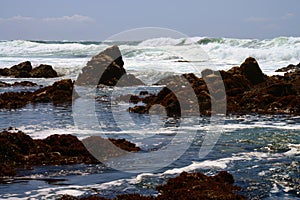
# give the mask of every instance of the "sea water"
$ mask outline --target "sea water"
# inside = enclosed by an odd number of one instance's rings
[[[0,110],[1,119],[0,128],[14,127],[25,132],[35,139],[44,138],[53,134],[72,134],[81,139],[95,135],[116,138],[126,138],[142,148],[141,157],[134,157],[132,161],[125,158],[117,158],[115,162],[138,163],[145,168],[137,172],[137,166],[128,164],[120,170],[103,164],[91,165],[82,164],[63,166],[39,166],[29,170],[19,171],[17,177],[2,180],[0,184],[0,199],[7,199],[54,199],[66,194],[78,196],[100,194],[106,198],[125,193],[140,193],[146,195],[158,195],[155,186],[165,183],[170,177],[174,177],[183,171],[192,172],[201,171],[208,175],[213,175],[222,170],[232,173],[238,185],[244,188],[239,192],[251,199],[300,199],[300,116],[279,115],[275,116],[264,115],[224,116],[219,129],[220,134],[207,155],[200,157],[199,153],[205,144],[205,137],[210,134],[213,127],[211,119],[206,117],[188,117],[180,119],[167,118],[164,113],[160,115],[141,115],[127,112],[130,103],[116,100],[116,96],[147,90],[157,93],[161,88],[151,85],[166,76],[191,72],[200,75],[201,70],[208,68],[227,70],[242,63],[249,56],[256,58],[263,72],[269,75],[277,74],[274,70],[292,64],[298,64],[300,59],[300,38],[290,37],[281,37],[267,40],[195,37],[187,39],[156,38],[142,41],[118,42],[108,41],[98,42],[76,41],[0,41],[0,68],[9,67],[27,60],[31,61],[34,67],[40,64],[50,64],[62,77],[51,79],[29,79],[0,77],[0,81],[11,82],[27,80],[46,86],[60,79],[69,78],[75,80],[80,71],[92,57],[113,44],[117,44],[122,52],[125,69],[145,82],[146,86],[118,88],[102,88],[94,91],[95,99],[92,103],[95,114],[95,122],[75,120],[76,109],[86,112],[90,109],[85,103],[77,103],[84,99],[75,100],[75,103],[56,106],[49,104],[30,104],[23,108],[14,110]],[[13,91],[33,91],[41,86],[30,88],[0,88],[0,92]],[[167,156],[173,159],[168,164],[164,163],[164,148],[171,145],[181,148],[167,151]],[[188,144],[188,148],[181,146],[179,144]],[[162,161],[156,163],[150,161]]]

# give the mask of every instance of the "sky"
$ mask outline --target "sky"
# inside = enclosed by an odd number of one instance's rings
[[[247,38],[268,39],[280,36],[289,36],[300,37],[300,15],[299,11],[300,5],[300,0],[253,0],[249,1],[243,0],[174,0],[170,1],[166,0],[152,0],[148,1],[136,0],[113,0],[107,1],[93,0],[0,0],[0,40],[90,40],[104,40],[117,33],[135,28],[150,27],[159,27],[171,29],[178,31],[188,36],[226,37],[229,38]]]

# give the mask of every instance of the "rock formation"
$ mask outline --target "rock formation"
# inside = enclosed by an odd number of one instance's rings
[[[178,176],[174,178],[169,179],[165,184],[157,186],[156,189],[160,192],[156,197],[150,196],[145,196],[138,194],[126,194],[118,195],[113,200],[123,199],[121,200],[164,200],[168,199],[172,200],[176,199],[183,200],[201,200],[199,199],[208,200],[244,200],[247,198],[242,195],[236,194],[241,188],[233,185],[234,183],[234,179],[232,175],[224,171],[220,171],[217,175],[213,176],[207,176],[200,172],[196,173],[191,173],[183,172]],[[92,196],[79,198],[67,195],[62,196],[59,200],[106,200],[108,199],[100,196]]]
[[[240,67],[234,67],[227,71],[215,71],[207,69],[202,72],[202,78],[198,78],[193,74],[184,74],[180,76],[174,76],[166,78],[156,84],[166,85],[157,95],[151,94],[145,97],[134,96],[130,97],[131,103],[135,103],[142,102],[146,104],[145,106],[136,106],[128,109],[130,112],[143,113],[147,113],[157,104],[165,108],[167,115],[173,117],[181,117],[183,112],[193,114],[201,113],[203,115],[210,115],[212,103],[216,105],[227,102],[227,114],[248,114],[252,113],[269,114],[300,114],[300,71],[297,70],[293,72],[285,73],[284,76],[267,76],[263,74],[256,60],[250,57],[245,60]],[[198,110],[190,96],[191,91],[188,91],[186,82],[182,81],[185,79],[193,89],[192,93],[196,94],[199,110]],[[217,79],[217,74],[221,75],[222,79],[221,81]],[[221,88],[225,86],[226,98],[223,90]],[[211,84],[209,89],[207,83]]]
[[[41,65],[35,68],[32,68],[31,62],[27,61],[20,63],[17,65],[15,65],[10,68],[6,68],[0,69],[0,76],[9,76],[19,78],[51,78],[58,77],[58,75],[56,71],[51,67],[53,66],[47,65],[41,64]]]
[[[0,133],[0,177],[9,176],[16,176],[16,168],[30,168],[34,166],[45,165],[58,165],[75,164],[84,163],[89,164],[101,162],[94,158],[81,141],[76,137],[72,135],[52,135],[44,139],[33,139],[28,135],[20,131],[9,131],[5,130]],[[136,152],[140,150],[140,148],[135,146],[136,145],[124,139],[109,139],[113,144],[126,151]],[[101,139],[107,141],[107,139]]]
[[[58,81],[53,84],[53,85],[42,88],[37,90],[33,92],[7,92],[0,94],[0,108],[11,109],[21,108],[25,106],[29,103],[48,103],[52,102],[54,104],[59,104],[63,103],[70,102],[72,101],[73,93],[73,86],[74,86],[73,82],[69,79],[65,79],[65,80]]]
[[[143,85],[144,83],[140,80],[136,78],[132,75],[126,73],[126,71],[123,66],[124,66],[124,62],[120,51],[118,46],[112,46],[99,53],[98,55],[94,56],[91,60],[87,62],[86,66],[82,69],[82,73],[78,77],[76,81],[76,85],[86,85],[95,86],[100,84],[108,86],[126,86]]]

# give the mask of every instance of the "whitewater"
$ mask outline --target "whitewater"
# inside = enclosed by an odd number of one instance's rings
[[[64,194],[79,196],[99,194],[105,197],[111,198],[124,193],[140,193],[146,195],[158,195],[155,186],[165,183],[170,177],[174,177],[183,171],[194,172],[200,171],[211,176],[224,169],[235,176],[236,184],[244,188],[240,193],[251,199],[300,199],[300,116],[279,115],[275,116],[260,115],[226,116],[220,129],[221,134],[210,153],[203,157],[198,156],[205,137],[212,129],[211,120],[206,117],[186,117],[177,121],[161,115],[140,115],[128,112],[128,102],[106,101],[110,93],[116,96],[144,90],[159,91],[160,87],[151,85],[166,76],[191,72],[200,76],[202,69],[209,68],[220,70],[227,70],[234,66],[238,66],[249,56],[254,57],[265,74],[269,75],[282,74],[274,70],[293,64],[297,65],[300,61],[300,37],[279,37],[271,39],[249,39],[194,37],[187,38],[156,38],[139,41],[28,41],[21,40],[0,41],[0,68],[10,67],[26,60],[30,61],[34,67],[43,64],[50,64],[61,76],[57,78],[46,79],[42,78],[30,79],[7,77],[0,77],[0,81],[11,82],[26,80],[46,86],[60,79],[69,78],[75,80],[81,70],[91,58],[109,46],[118,45],[122,54],[126,71],[141,79],[147,85],[134,88],[98,88],[96,92],[97,99],[94,103],[96,120],[105,122],[106,127],[96,124],[78,124],[74,118],[74,109],[73,105],[30,104],[19,110],[0,110],[0,128],[4,129],[11,126],[23,131],[35,139],[55,134],[73,134],[81,140],[92,135],[98,135],[115,138],[125,138],[141,147],[143,152],[147,153],[156,148],[159,153],[150,158],[157,161],[164,156],[159,150],[174,141],[174,145],[189,142],[189,148],[180,156],[171,151],[168,155],[175,158],[170,164],[159,169],[136,172],[119,171],[103,164],[93,165],[84,164],[64,166],[39,166],[29,170],[21,170],[17,177],[5,179],[0,182],[0,199],[56,199]],[[8,91],[28,91],[36,88],[0,88],[0,93]],[[84,112],[88,109],[84,105],[79,103],[77,109]],[[136,166],[127,165],[125,170],[134,171]],[[145,168],[152,168],[144,162]],[[116,162],[124,162],[123,157]],[[114,119],[110,118],[113,110]]]

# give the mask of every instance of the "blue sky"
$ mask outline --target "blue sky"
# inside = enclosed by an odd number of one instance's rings
[[[299,11],[300,5],[300,0],[254,0],[250,1],[240,0],[205,0],[183,1],[175,0],[169,1],[155,0],[147,1],[135,0],[119,1],[113,0],[109,1],[93,0],[51,0],[47,1],[37,0],[1,0],[0,5],[0,40],[24,39],[35,40],[102,40],[107,38],[114,34],[130,29],[145,27],[160,27],[173,29],[189,36],[227,37],[236,38],[256,38],[261,39],[278,37],[279,36],[300,36],[300,15]]]

